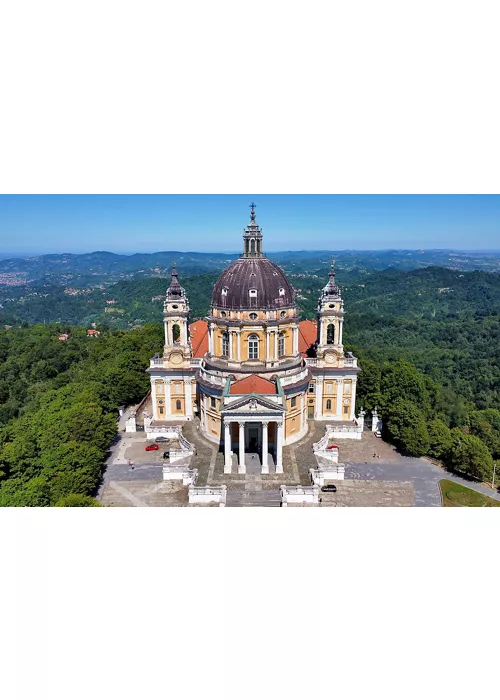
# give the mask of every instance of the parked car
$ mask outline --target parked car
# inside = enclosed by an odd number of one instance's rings
[[[150,444],[145,447],[145,451],[154,451],[159,449],[159,445],[157,444]]]
[[[169,451],[165,451],[163,454],[163,459],[169,459],[169,455],[170,455]]]
[[[329,450],[334,449],[338,449],[338,445],[334,444],[327,446],[328,451]]]
[[[162,443],[171,441],[170,440],[170,439],[163,436],[158,436],[160,437],[155,438],[155,442],[158,443]]]
[[[322,492],[335,492],[337,491],[337,487],[333,484],[329,484],[329,485],[322,486],[321,489]]]

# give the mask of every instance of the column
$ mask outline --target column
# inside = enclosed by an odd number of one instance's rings
[[[214,355],[214,340],[213,336],[214,324],[210,323],[212,324],[209,324],[209,333],[208,344],[209,346],[208,351],[210,355]]]
[[[342,345],[343,341],[343,319],[340,319],[339,323],[338,338],[337,343],[338,345]]]
[[[185,414],[188,418],[193,416],[192,395],[192,389],[191,378],[184,378],[185,392]]]
[[[237,330],[236,332],[237,336],[237,361],[241,361],[241,330]]]
[[[245,462],[245,422],[239,422],[239,460],[238,473],[242,474],[246,473]]]
[[[275,334],[274,353],[274,359],[277,360],[278,358],[278,342],[279,330],[277,327],[275,330]]]
[[[342,421],[342,410],[343,388],[343,379],[337,379],[337,398],[336,411],[337,419]]]
[[[298,328],[296,325],[293,329],[293,354],[297,354],[298,352]]]
[[[315,419],[321,419],[323,416],[323,377],[316,375],[315,398]]]
[[[351,399],[350,412],[349,419],[351,420],[355,419],[355,404],[356,388],[356,384],[357,380],[355,377],[352,379],[351,388],[351,392],[350,401]]]
[[[262,474],[269,474],[268,455],[268,422],[263,420],[262,425],[262,471],[261,469]]]
[[[232,462],[231,435],[231,423],[228,421],[224,421],[224,474],[231,474]]]
[[[157,404],[156,385],[156,381],[154,378],[152,381],[151,388],[152,406],[153,420],[158,420],[157,409]]]
[[[271,333],[270,329],[266,329],[266,362],[270,360],[271,358],[270,332]]]
[[[229,329],[228,332],[228,360],[232,360],[233,358],[233,340],[234,336],[233,335],[233,331]]]
[[[207,412],[208,408],[208,398],[205,394],[204,396],[203,394],[204,417],[204,429],[206,434],[208,435],[208,416]]]
[[[164,326],[165,332],[165,345],[168,346],[170,345],[169,340],[169,333],[168,322],[165,322]]]
[[[165,383],[165,411],[166,417],[171,416],[171,381],[169,380],[165,380],[164,385]]]
[[[277,422],[276,437],[276,473],[283,473],[282,455],[283,439],[283,429],[284,425],[283,422]]]

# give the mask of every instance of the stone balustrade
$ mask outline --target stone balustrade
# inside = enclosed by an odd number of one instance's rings
[[[213,502],[218,503],[220,507],[225,507],[226,503],[227,488],[226,484],[219,487],[209,486],[190,486],[188,492],[189,504],[200,504]]]
[[[330,466],[325,465],[321,466],[317,469],[311,468],[309,470],[312,483],[315,485],[320,487],[325,485],[325,480],[344,480],[345,476],[345,464],[341,463],[337,463]]]
[[[198,475],[198,470],[196,469],[191,470],[180,466],[163,466],[163,481],[176,480],[182,480],[183,485],[195,485]]]
[[[319,504],[319,487],[315,485],[309,486],[290,486],[280,485],[281,497],[281,504],[283,508],[290,504],[299,503],[306,503]]]

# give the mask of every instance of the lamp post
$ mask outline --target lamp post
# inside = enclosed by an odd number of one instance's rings
[[[492,485],[492,489],[494,489],[494,484],[496,468],[496,463],[494,460],[493,465],[493,470]]]

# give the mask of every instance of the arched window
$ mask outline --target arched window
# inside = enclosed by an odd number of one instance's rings
[[[285,335],[284,331],[279,333],[278,344],[278,355],[280,356],[284,356],[285,354]]]
[[[329,398],[326,402],[326,410],[329,411],[331,410],[332,406],[332,402]]]
[[[180,411],[182,407],[181,402],[180,400],[176,400],[176,410]]]
[[[258,359],[259,355],[259,340],[257,334],[253,334],[248,337],[248,359],[250,360],[254,359]]]
[[[334,344],[335,342],[335,331],[334,324],[329,324],[327,327],[327,344]]]
[[[172,328],[173,340],[174,343],[178,343],[180,338],[180,327],[178,324],[174,324]]]
[[[228,332],[224,332],[222,335],[222,355],[223,357],[227,357],[229,353],[229,336]]]

